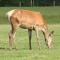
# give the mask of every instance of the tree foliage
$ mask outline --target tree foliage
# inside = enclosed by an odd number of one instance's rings
[[[56,5],[60,5],[60,0],[0,0],[0,6],[49,6]]]

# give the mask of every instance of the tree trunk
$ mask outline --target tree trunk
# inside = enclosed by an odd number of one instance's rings
[[[53,1],[53,6],[55,6],[56,1],[54,0]]]
[[[31,0],[31,7],[33,4],[32,5],[33,1],[34,0]]]

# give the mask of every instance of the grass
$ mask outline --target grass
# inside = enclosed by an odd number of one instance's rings
[[[32,50],[29,50],[28,37],[27,30],[21,29],[21,28],[17,30],[16,36],[15,40],[16,38],[14,46],[16,45],[17,51],[16,49],[12,49],[11,51],[7,48],[9,48],[8,41],[8,33],[10,29],[10,26],[5,24],[4,25],[0,25],[1,29],[0,27],[0,60],[60,60],[60,31],[59,33],[60,29],[60,25],[56,24],[58,25],[49,25],[49,30],[51,30],[49,31],[54,30],[53,39],[53,43],[54,47],[52,49],[48,49],[46,45],[45,44],[45,43],[42,33],[38,33],[40,34],[40,39],[39,37],[40,41],[39,39],[40,45],[40,51],[37,47],[35,32],[33,30],[33,34],[32,37],[33,35],[32,40]]]
[[[44,15],[45,19],[45,21],[46,19],[49,24],[54,24],[52,23],[57,24],[57,23],[60,24],[60,19],[59,21],[60,17],[60,7],[0,7],[0,24],[8,24],[8,21],[6,15],[5,16],[6,12],[10,11],[8,10],[17,9],[25,9],[29,10],[38,11],[42,13]]]
[[[0,7],[0,60],[60,60],[60,19],[59,21],[60,17],[60,7]],[[10,30],[10,26],[7,24],[9,24],[6,16],[5,15],[6,12],[12,9],[17,9],[15,8],[20,9],[26,9],[30,10],[37,11],[41,12],[45,17],[45,21],[46,19],[49,25],[49,31],[54,30],[53,39],[53,48],[49,49],[47,47],[44,40],[43,35],[41,32],[39,33],[40,37],[39,39],[40,47],[40,51],[37,46],[35,32],[33,31],[32,37],[33,35],[32,40],[32,50],[29,50],[28,35],[27,30],[21,29],[21,28],[17,30],[16,36],[15,39],[15,44],[12,46],[15,47],[15,45],[17,49],[15,49],[9,50],[9,46],[8,41],[9,43],[8,38],[8,33]]]

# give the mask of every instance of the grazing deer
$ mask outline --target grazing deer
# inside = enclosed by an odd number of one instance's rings
[[[11,25],[11,30],[9,34],[9,44],[12,49],[12,46],[15,35],[16,29],[19,27],[26,29],[28,29],[29,39],[29,49],[31,49],[31,43],[32,31],[33,29],[36,33],[37,40],[38,46],[39,44],[38,39],[39,41],[39,35],[38,35],[40,30],[41,32],[42,30],[45,40],[46,43],[49,49],[50,48],[52,47],[52,43],[51,45],[52,41],[52,36],[51,36],[53,32],[54,31],[50,32],[48,31],[48,27],[46,22],[45,22],[44,18],[40,12],[31,11],[27,10],[23,10],[15,9],[13,10],[12,10],[6,13],[6,14],[8,17],[9,21]]]

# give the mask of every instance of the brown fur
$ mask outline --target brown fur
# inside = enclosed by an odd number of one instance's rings
[[[38,35],[39,37],[38,33],[39,31],[43,31],[45,39],[46,39],[46,42],[49,48],[51,47],[51,43],[52,39],[49,43],[49,38],[50,36],[49,35],[47,23],[46,23],[44,18],[42,14],[39,12],[32,11],[26,10],[15,10],[13,14],[11,15],[10,20],[11,26],[12,28],[9,34],[9,42],[10,46],[12,46],[12,42],[14,34],[15,34],[15,30],[19,27],[26,29],[28,29],[29,35],[29,40],[30,50],[31,48],[31,40],[32,30],[35,30],[37,38],[37,40],[38,46],[39,44],[38,39],[39,41],[38,37],[39,39]]]

